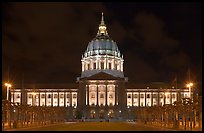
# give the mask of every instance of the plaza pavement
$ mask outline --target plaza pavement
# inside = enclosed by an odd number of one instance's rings
[[[66,123],[51,125],[40,127],[33,127],[17,129],[3,130],[6,131],[180,131],[182,130],[171,129],[156,127],[141,124],[133,122],[66,122]]]

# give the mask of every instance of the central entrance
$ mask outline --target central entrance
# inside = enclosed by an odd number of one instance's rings
[[[104,110],[100,110],[99,114],[99,118],[102,119],[104,119]]]

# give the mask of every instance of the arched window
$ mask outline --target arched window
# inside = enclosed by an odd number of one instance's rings
[[[96,69],[96,63],[94,61],[93,68],[94,69]]]

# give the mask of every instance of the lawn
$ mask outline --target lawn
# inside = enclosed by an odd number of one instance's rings
[[[32,128],[19,129],[17,130],[24,131],[155,131],[164,130],[166,129],[162,129],[154,127],[147,127],[143,125],[138,125],[134,123],[120,122],[78,122],[76,123],[68,123],[56,125],[53,125],[44,127]]]

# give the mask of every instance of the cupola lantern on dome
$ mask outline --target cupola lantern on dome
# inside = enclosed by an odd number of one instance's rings
[[[99,29],[97,35],[108,35],[106,28],[106,26],[104,20],[103,13],[102,11],[102,16],[100,26],[99,24]]]

